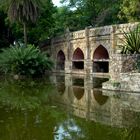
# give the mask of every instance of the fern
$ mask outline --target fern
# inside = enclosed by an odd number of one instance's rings
[[[46,54],[41,52],[39,48],[34,46],[35,45],[28,45],[28,47],[13,46],[9,47],[11,48],[3,49],[1,54],[0,55],[0,67],[1,71],[5,72],[6,73],[10,72],[11,73],[23,75],[30,76],[37,75],[41,75],[45,73],[45,70],[51,70],[53,65],[53,62],[48,58]]]

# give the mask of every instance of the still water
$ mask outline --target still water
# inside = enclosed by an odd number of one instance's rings
[[[46,78],[33,80],[29,79],[25,80],[14,80],[6,78],[1,78],[0,85],[0,140],[140,140],[140,93],[124,93],[108,91],[101,91],[101,84],[109,79],[101,78],[89,77],[87,76],[83,77],[68,75],[53,75]]]

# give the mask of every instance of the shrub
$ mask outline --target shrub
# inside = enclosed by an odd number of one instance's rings
[[[123,32],[124,34],[124,39],[122,39],[123,44],[119,46],[122,48],[122,53],[125,54],[139,54],[140,52],[140,25],[138,25],[135,29],[131,30],[129,28],[129,33]]]
[[[27,47],[15,46],[11,46],[10,48],[4,49],[3,49],[1,54],[0,55],[0,67],[1,71],[5,72],[6,73],[10,72],[11,73],[20,75],[31,76],[41,75],[45,73],[45,70],[51,70],[51,69],[53,65],[52,61],[50,60],[44,52],[41,52],[39,48],[34,46],[35,45],[28,45]]]

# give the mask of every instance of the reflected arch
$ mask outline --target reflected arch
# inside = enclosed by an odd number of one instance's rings
[[[61,49],[57,54],[57,62],[56,69],[59,70],[64,70],[65,68],[65,55],[63,51]]]
[[[74,51],[72,61],[72,68],[75,69],[82,69],[80,70],[84,69],[84,55],[83,51],[79,48],[78,48]]]
[[[81,100],[84,95],[84,88],[78,87],[79,86],[74,86],[73,89],[74,96],[75,96],[77,100]]]
[[[94,98],[97,102],[98,104],[102,106],[103,105],[106,103],[109,97],[104,95],[102,95],[102,91],[98,90],[93,90],[93,94]]]
[[[99,72],[108,73],[109,71],[109,54],[107,50],[104,46],[100,45],[95,49],[95,50],[93,54],[93,72]]]

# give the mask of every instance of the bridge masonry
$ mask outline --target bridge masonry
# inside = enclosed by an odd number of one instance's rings
[[[131,23],[127,24],[113,25],[95,28],[88,27],[83,30],[78,31],[74,32],[70,32],[67,28],[66,33],[61,36],[52,39],[50,49],[50,54],[52,54],[52,58],[55,62],[55,67],[54,72],[61,72],[75,74],[84,74],[105,73],[109,74],[111,78],[115,80],[119,77],[119,73],[121,72],[122,64],[122,58],[120,61],[120,50],[119,45],[122,44],[123,34],[125,32],[129,32],[131,28],[132,29],[136,27],[139,23]]]

